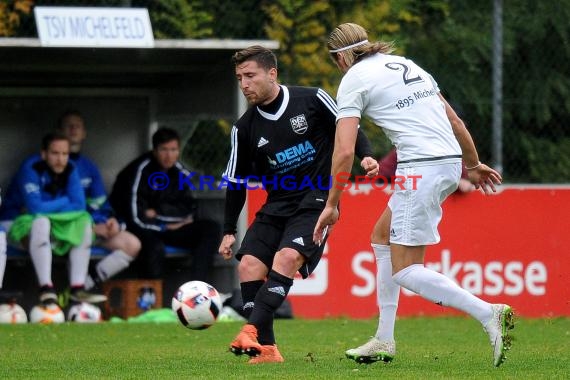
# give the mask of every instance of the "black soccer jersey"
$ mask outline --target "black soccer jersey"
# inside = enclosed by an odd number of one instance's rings
[[[266,189],[268,195],[266,203],[262,209],[265,213],[275,215],[289,215],[299,206],[299,202],[311,191],[327,191],[330,186],[331,158],[334,147],[335,125],[337,110],[336,103],[324,90],[316,88],[281,86],[281,104],[271,105],[275,109],[274,113],[265,112],[261,107],[251,107],[237,122],[232,129],[232,152],[224,175],[227,180],[234,183],[243,183],[247,180],[260,182],[262,187]]]

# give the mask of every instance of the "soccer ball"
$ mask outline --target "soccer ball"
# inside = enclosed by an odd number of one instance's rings
[[[68,321],[71,321],[81,323],[96,323],[102,321],[102,314],[100,308],[96,306],[85,302],[73,305],[69,310],[68,315]]]
[[[205,329],[214,324],[222,308],[222,303],[221,298],[217,290],[211,285],[201,281],[191,281],[181,285],[175,293],[172,299],[172,308],[182,325],[190,329],[197,330]]]
[[[14,303],[9,304],[0,304],[0,323],[6,324],[10,324],[25,323],[28,321],[26,313],[22,307]]]
[[[66,320],[63,312],[59,306],[55,304],[45,305],[41,305],[41,304],[33,307],[30,313],[30,322],[35,323],[47,324],[58,323],[62,323]]]

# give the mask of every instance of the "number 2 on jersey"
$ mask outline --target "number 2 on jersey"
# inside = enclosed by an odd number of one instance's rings
[[[406,65],[402,63],[396,62],[392,62],[390,63],[386,63],[385,66],[386,67],[392,70],[399,71],[403,68],[403,71],[402,78],[405,85],[409,85],[411,84],[423,82],[424,80],[421,76],[417,75],[418,76],[411,77],[411,72],[410,68]]]

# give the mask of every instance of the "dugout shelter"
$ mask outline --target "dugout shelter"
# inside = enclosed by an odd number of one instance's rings
[[[131,160],[150,148],[150,136],[159,126],[176,127],[184,137],[186,127],[199,120],[236,119],[246,110],[247,104],[239,89],[230,59],[234,52],[254,44],[258,44],[273,49],[279,48],[276,41],[260,40],[156,40],[153,47],[145,48],[42,47],[38,38],[1,38],[0,44],[0,188],[5,189],[22,160],[28,155],[39,151],[41,137],[55,127],[59,115],[68,108],[78,109],[85,117],[88,135],[83,152],[97,162],[108,190],[119,171]],[[201,210],[219,222],[223,217],[223,193],[219,191],[201,195]],[[227,273],[220,277],[220,291],[229,291],[238,283],[234,273],[228,277]],[[14,278],[8,266],[5,282]]]

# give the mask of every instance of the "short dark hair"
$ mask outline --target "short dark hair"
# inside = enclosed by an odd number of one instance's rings
[[[57,120],[56,129],[61,129],[63,124],[63,122],[67,117],[74,116],[78,117],[84,120],[84,118],[80,111],[76,109],[69,108],[62,113]]]
[[[269,49],[258,45],[254,45],[247,48],[237,52],[232,56],[232,61],[235,66],[239,65],[247,61],[255,61],[258,65],[266,70],[269,70],[273,68],[277,69],[278,67],[276,55]]]
[[[69,140],[66,135],[58,131],[54,131],[56,132],[50,132],[43,136],[41,143],[41,151],[45,151],[49,150],[50,145],[55,141],[60,141],[64,140],[69,142]]]
[[[159,145],[175,140],[180,144],[180,137],[177,131],[173,129],[165,127],[161,127],[155,132],[152,137],[152,145],[153,149],[157,149]]]

